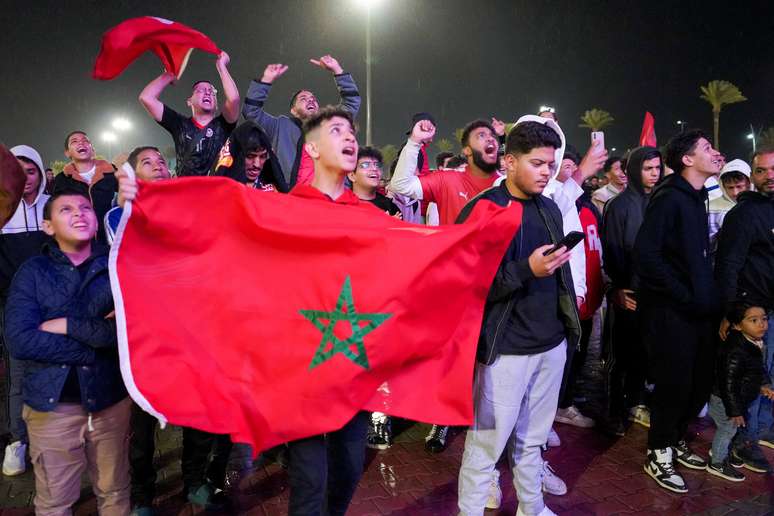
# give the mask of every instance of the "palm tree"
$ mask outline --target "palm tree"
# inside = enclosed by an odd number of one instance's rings
[[[461,141],[462,135],[464,131],[464,128],[457,128],[454,132],[454,138],[456,143],[461,145]]]
[[[381,147],[380,152],[382,153],[384,166],[388,172],[392,163],[396,158],[398,154],[398,150],[396,146],[391,144]]]
[[[454,146],[451,140],[446,138],[442,138],[435,143],[440,152],[453,152]]]
[[[595,132],[600,131],[605,127],[612,124],[615,120],[609,112],[596,108],[592,108],[591,110],[587,110],[580,118],[583,123],[578,126],[588,128]]]
[[[714,140],[715,148],[719,150],[719,119],[720,113],[724,105],[741,102],[747,100],[742,94],[738,87],[728,81],[714,80],[705,85],[700,87],[703,94],[699,97],[712,105],[713,118]]]
[[[770,127],[760,133],[757,140],[757,146],[764,146],[768,147],[770,146],[774,146],[774,127]]]

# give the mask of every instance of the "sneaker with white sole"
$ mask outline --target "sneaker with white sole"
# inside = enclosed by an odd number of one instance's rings
[[[706,468],[708,473],[733,482],[740,482],[746,480],[744,474],[733,467],[730,463],[728,458],[721,463],[717,464],[709,463]]]
[[[689,448],[685,440],[681,440],[673,447],[675,460],[680,464],[690,469],[703,470],[707,468],[707,461]]]
[[[448,432],[450,427],[439,425],[433,425],[429,433],[425,439],[425,450],[431,453],[438,453],[442,452],[446,449]]]
[[[630,410],[629,421],[636,423],[646,428],[650,428],[650,412],[647,406],[643,405],[637,405]]]
[[[535,516],[557,516],[556,512],[555,514],[551,509],[547,508],[549,507],[544,505],[544,508]],[[526,513],[521,510],[520,505],[518,509],[517,508],[516,516],[527,516]]]
[[[2,467],[2,473],[6,476],[15,476],[23,474],[26,470],[26,455],[27,445],[21,441],[16,441],[6,446]]]
[[[683,478],[675,471],[673,463],[673,451],[670,446],[669,448],[648,450],[647,455],[647,461],[643,467],[645,472],[655,480],[659,486],[676,493],[687,493],[688,489]]]
[[[571,406],[565,409],[558,409],[555,418],[555,422],[567,424],[582,428],[589,428],[593,427],[595,423],[593,419],[583,415],[576,407],[571,405]]]
[[[502,502],[502,491],[499,484],[499,479],[500,475],[498,470],[496,468],[492,474],[488,491],[488,495],[485,507],[488,509],[499,509]]]
[[[383,413],[375,412],[371,414],[366,444],[368,448],[379,450],[385,450],[389,448],[392,443],[391,424],[390,417]]]
[[[759,436],[758,445],[774,449],[774,433],[766,433]]]
[[[542,490],[547,493],[554,495],[561,496],[567,494],[567,487],[564,481],[556,475],[554,470],[551,467],[547,461],[543,461],[543,465],[541,469],[541,476]]]
[[[549,447],[557,447],[561,446],[561,442],[560,438],[555,430],[552,427],[548,433],[546,445]]]

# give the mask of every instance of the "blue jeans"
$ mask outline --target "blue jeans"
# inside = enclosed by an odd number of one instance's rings
[[[3,347],[4,356],[3,359],[7,369],[6,374],[7,406],[3,408],[7,411],[8,425],[8,429],[11,435],[12,442],[17,441],[28,442],[27,429],[22,417],[23,398],[22,397],[22,380],[24,372],[24,362],[13,358],[8,353],[7,348]]]
[[[727,416],[722,400],[717,396],[713,394],[710,398],[709,405],[709,414],[715,423],[717,428],[712,443],[711,456],[712,454],[711,462],[714,464],[722,463],[728,455],[729,445],[737,432],[737,428]]]
[[[747,441],[757,443],[761,435],[771,436],[774,431],[774,415],[772,415],[773,404],[771,400],[763,396],[759,395],[753,403],[749,406],[746,421],[746,426],[741,428],[736,440],[740,442]],[[765,369],[768,373],[768,380],[770,384],[774,378],[774,327],[770,327],[768,332],[764,337],[764,351]],[[769,312],[771,323],[774,323],[774,312]]]

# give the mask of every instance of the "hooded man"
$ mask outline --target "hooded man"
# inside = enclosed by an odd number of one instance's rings
[[[641,345],[636,296],[638,288],[638,279],[634,271],[634,245],[653,189],[663,176],[662,156],[655,147],[639,147],[632,151],[627,162],[628,185],[620,194],[608,201],[604,214],[603,232],[604,268],[611,281],[611,307],[607,314],[608,342],[608,356],[605,362],[607,371],[610,425],[613,432],[619,435],[624,434],[623,419],[628,415],[631,420],[647,426],[649,422],[649,415],[643,403],[644,385],[646,379],[645,352]],[[627,414],[627,409],[631,409],[631,414]]]
[[[255,122],[247,121],[238,126],[233,132],[221,150],[219,159],[215,170],[215,174],[229,177],[239,182],[264,191],[278,191],[286,194],[289,189],[285,178],[281,172],[278,160],[271,147],[271,142],[263,130]]]
[[[35,149],[26,145],[19,145],[10,149],[25,173],[25,181],[22,199],[11,218],[0,230],[0,313],[2,313],[11,281],[18,268],[28,259],[40,254],[42,246],[49,238],[43,231],[43,208],[50,196],[45,193],[47,182],[41,157]],[[25,457],[28,441],[26,427],[22,419],[22,385],[23,369],[21,361],[5,356],[5,363],[9,366],[6,375],[8,398],[8,418],[10,425],[11,443],[6,447],[2,470],[4,475],[12,476],[24,473],[26,468]],[[0,328],[0,340],[3,333]]]
[[[714,253],[717,248],[718,235],[723,223],[724,217],[736,204],[738,195],[745,191],[750,190],[751,184],[750,178],[751,168],[746,162],[740,159],[734,159],[724,166],[719,176],[719,189],[722,195],[710,201],[708,213],[710,242]]]

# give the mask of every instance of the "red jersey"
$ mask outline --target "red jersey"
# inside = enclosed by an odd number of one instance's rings
[[[438,206],[440,224],[453,224],[467,202],[484,190],[492,186],[495,180],[500,176],[496,173],[492,173],[491,176],[482,178],[474,176],[470,173],[469,166],[462,172],[447,170],[441,170],[419,177],[423,192],[423,200],[429,202],[435,202]]]
[[[585,235],[584,245],[586,260],[586,280],[587,290],[584,302],[580,307],[579,314],[581,320],[586,320],[592,317],[601,304],[603,296],[602,263],[602,248],[597,218],[593,211],[585,206],[580,206],[579,217],[583,231]]]

